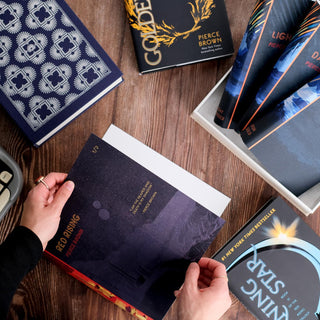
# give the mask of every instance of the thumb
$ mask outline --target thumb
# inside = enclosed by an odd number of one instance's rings
[[[57,211],[61,212],[65,204],[71,195],[73,191],[75,186],[74,182],[70,181],[66,181],[59,189],[56,194],[51,204],[53,206],[54,206]]]
[[[200,269],[199,265],[195,262],[194,262],[190,264],[186,272],[185,280],[184,282],[183,289],[184,289],[190,292],[197,291],[198,289],[198,281],[200,273]]]

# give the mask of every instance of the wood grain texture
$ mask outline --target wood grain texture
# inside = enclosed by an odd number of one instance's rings
[[[276,191],[266,183],[229,151],[190,118],[190,114],[233,63],[235,56],[158,72],[140,76],[137,70],[132,40],[122,1],[114,0],[67,0],[67,2],[123,72],[125,81],[37,150],[32,147],[2,107],[0,107],[0,143],[16,160],[23,171],[24,183],[23,191],[19,199],[0,224],[0,242],[18,224],[24,200],[36,177],[53,171],[68,172],[91,132],[101,137],[112,122],[116,125],[230,197],[232,201],[223,215],[226,224],[206,253],[207,257],[214,253],[272,196],[277,195]],[[89,320],[133,320],[134,318],[66,274],[50,262],[43,258],[34,270],[30,272],[22,282],[12,302],[9,319],[59,320],[64,319]],[[235,50],[237,51],[255,0],[225,0],[229,17]],[[232,306],[222,319],[255,319],[234,296]],[[319,210],[308,218],[297,212],[319,235],[320,232]],[[174,304],[165,319],[174,320]]]

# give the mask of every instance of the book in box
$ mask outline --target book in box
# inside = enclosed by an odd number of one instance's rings
[[[264,114],[263,117],[256,119],[246,130],[241,132],[241,136],[250,151],[257,157],[264,168],[293,193],[298,196],[302,194],[316,185],[320,183],[319,158],[320,160],[319,143],[319,128],[320,124],[318,115],[320,103],[320,76],[317,77],[302,87],[286,99]]]
[[[276,0],[270,1],[262,0],[258,0],[252,11],[247,28],[242,39],[234,64],[229,77],[215,117],[215,122],[219,125],[225,128],[230,128],[239,129],[239,122],[261,86],[270,74],[274,65],[287,45],[301,23],[313,5],[313,2],[309,0]]]

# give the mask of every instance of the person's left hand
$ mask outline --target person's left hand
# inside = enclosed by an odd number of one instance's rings
[[[198,263],[191,263],[186,273],[184,284],[181,289],[175,291],[175,295],[177,298],[177,312],[176,319],[181,320],[218,320],[227,311],[231,304],[231,300],[228,287],[228,280],[225,266],[219,262],[209,258],[201,258]]]
[[[49,240],[51,240],[56,233],[58,229],[62,209],[72,193],[74,188],[74,183],[71,181],[64,182],[67,176],[65,173],[49,173],[44,179],[44,183],[40,183],[30,191],[25,202],[20,225],[28,228],[34,232],[39,238],[42,244],[44,251]],[[47,185],[49,189],[45,186]]]

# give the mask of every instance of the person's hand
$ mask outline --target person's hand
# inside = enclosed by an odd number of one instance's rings
[[[177,320],[217,320],[226,312],[231,305],[231,300],[228,287],[228,280],[225,267],[222,263],[216,261],[209,258],[201,258],[198,263],[191,263],[186,273],[184,284],[180,290],[175,291],[175,295],[177,298]]]
[[[28,228],[34,232],[39,238],[42,244],[44,250],[46,247],[49,240],[51,240],[56,233],[58,229],[62,209],[72,193],[74,188],[74,183],[71,181],[64,182],[67,176],[65,173],[49,173],[44,179],[44,183],[40,183],[33,188],[29,193],[25,202],[20,225]]]

